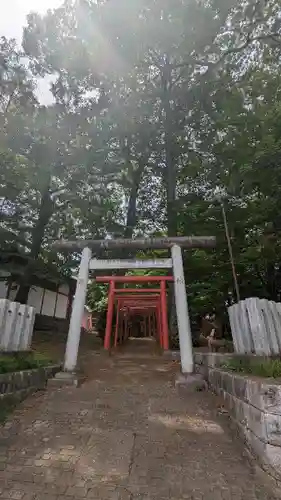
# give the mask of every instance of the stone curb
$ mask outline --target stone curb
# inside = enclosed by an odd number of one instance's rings
[[[13,372],[4,374],[0,374],[0,401],[10,403],[21,401],[34,392],[45,389],[48,379],[52,377],[61,369],[61,365],[49,365],[49,366],[37,368],[38,369],[25,370],[17,372]]]

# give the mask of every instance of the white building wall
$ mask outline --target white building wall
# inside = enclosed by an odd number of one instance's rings
[[[29,292],[28,301],[28,305],[29,305],[35,308],[35,312],[40,315],[42,301],[43,295],[44,290],[42,288],[38,287],[32,287]]]
[[[44,299],[42,304],[44,289],[40,287],[31,287],[28,298],[28,305],[34,307],[36,313],[48,316],[65,319],[67,314],[68,303],[69,285],[61,285],[59,288],[59,293],[49,290],[45,290]],[[0,280],[0,298],[5,299],[7,292],[7,282]],[[11,290],[8,298],[12,301],[15,299],[18,288],[19,287],[14,284]],[[7,277],[9,276],[6,272],[5,274],[0,272],[0,277],[4,276]]]
[[[66,318],[68,302],[68,297],[64,295],[60,294],[58,294],[57,302],[56,306],[55,317],[58,318]]]
[[[56,293],[52,291],[48,290],[45,290],[44,300],[42,309],[41,314],[44,315],[51,316],[53,317],[54,316],[56,301]]]

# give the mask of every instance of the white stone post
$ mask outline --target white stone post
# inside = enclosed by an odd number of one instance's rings
[[[91,256],[91,250],[88,248],[83,249],[79,272],[77,282],[75,295],[72,310],[69,329],[65,354],[64,371],[70,372],[74,372],[76,367],[77,361],[80,338],[86,295],[89,272],[89,267]]]
[[[8,312],[10,301],[6,299],[0,299],[0,346],[1,350],[6,350],[8,346],[9,338],[6,334],[6,324]]]
[[[193,361],[192,342],[191,330],[187,302],[184,273],[181,247],[177,245],[173,245],[171,251],[173,264],[174,284],[175,298],[177,317],[177,321],[179,336],[181,363],[181,368],[183,373],[193,373],[194,367]]]
[[[20,305],[19,303],[15,302],[8,301],[8,307],[6,313],[6,320],[3,339],[3,346],[5,351],[11,351],[10,346],[12,342],[13,337],[15,333],[18,315],[18,312]]]
[[[21,336],[25,334],[26,330],[26,318],[28,306],[21,304],[20,304],[18,309],[17,318],[17,319],[13,336],[11,338],[9,343],[9,347],[10,351],[19,351],[20,349],[20,340]]]
[[[250,326],[252,334],[254,348],[257,355],[264,355],[268,356],[271,354],[270,347],[267,337],[266,330],[266,326],[263,313],[259,302],[261,301],[257,298],[246,298],[245,301],[248,312]]]
[[[34,327],[35,319],[35,308],[27,305],[24,307],[26,308],[25,312],[26,316],[25,323],[25,328],[21,333],[20,341],[19,350],[27,350],[29,349],[31,344]]]

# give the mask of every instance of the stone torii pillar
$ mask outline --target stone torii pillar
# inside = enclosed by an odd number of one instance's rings
[[[82,251],[82,256],[77,283],[76,292],[73,304],[65,356],[64,371],[57,377],[60,379],[67,379],[67,374],[71,374],[75,372],[79,346],[83,313],[84,309],[92,250],[123,248],[146,249],[171,249],[173,268],[175,297],[180,348],[181,364],[182,372],[186,374],[191,374],[193,370],[192,340],[186,293],[182,255],[182,248],[213,248],[215,245],[215,237],[175,237],[173,238],[115,239],[99,240],[58,241],[52,246],[59,251]]]
[[[194,368],[193,359],[192,338],[186,291],[184,272],[181,247],[177,245],[173,245],[171,249],[172,259],[173,263],[174,285],[175,299],[180,348],[181,364],[182,372],[188,374],[193,373]]]
[[[91,249],[89,248],[84,248],[82,254],[77,282],[76,289],[71,316],[67,341],[64,365],[64,371],[69,372],[74,372],[77,364],[78,351],[80,340],[81,329],[84,311],[89,273],[89,266],[92,254]]]

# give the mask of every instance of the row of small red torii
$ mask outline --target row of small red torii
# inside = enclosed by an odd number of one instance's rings
[[[157,328],[154,328],[154,333],[158,333],[158,338],[160,346],[165,350],[169,350],[169,335],[167,309],[166,290],[166,281],[173,281],[173,276],[106,276],[104,277],[96,277],[97,282],[109,283],[108,302],[106,328],[104,342],[104,348],[108,350],[111,348],[111,342],[113,318],[115,302],[117,302],[117,313],[114,338],[114,346],[116,347],[118,343],[118,335],[120,324],[120,312],[126,308],[129,312],[133,309],[142,313],[152,313],[151,316],[155,315],[156,323]],[[116,283],[150,283],[153,282],[160,282],[160,288],[124,288],[122,289],[114,287]],[[128,325],[126,321],[125,328],[121,328],[119,341],[120,343],[128,337]],[[148,328],[152,330],[151,323]]]
[[[192,349],[192,340],[186,292],[182,254],[182,248],[214,248],[216,241],[214,236],[204,237],[190,236],[188,237],[146,238],[132,239],[84,240],[72,241],[57,241],[52,247],[60,252],[82,252],[76,289],[72,310],[66,347],[63,374],[70,374],[76,372],[82,320],[83,316],[90,270],[107,269],[152,268],[171,268],[173,272],[173,277],[155,277],[155,281],[160,281],[160,291],[161,317],[161,335],[163,347],[168,347],[168,333],[165,282],[174,278],[174,287],[180,349],[181,365],[183,373],[192,373],[194,368]],[[167,262],[160,264],[160,259],[155,260],[156,265],[149,265],[148,261],[141,261],[137,259],[133,261],[111,260],[100,261],[93,257],[93,251],[99,256],[105,251],[121,248],[139,250],[166,249],[171,251],[171,258],[161,260]],[[105,337],[107,349],[111,341],[112,319],[114,307],[114,277],[108,277],[111,284],[107,316],[108,320]],[[150,281],[153,281],[153,277],[149,276]]]

